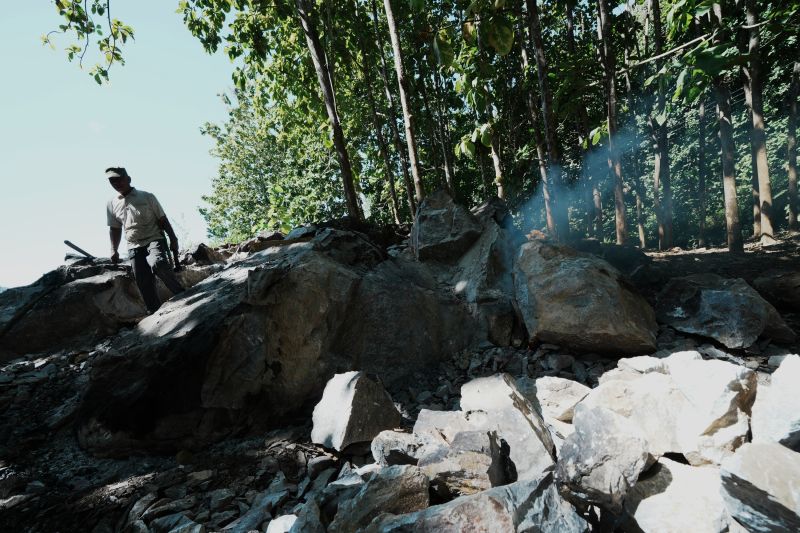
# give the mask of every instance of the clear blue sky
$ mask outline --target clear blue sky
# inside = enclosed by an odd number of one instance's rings
[[[41,45],[40,36],[61,23],[50,0],[33,0],[6,5],[0,20],[0,70],[2,77],[0,84],[0,287],[26,285],[63,262],[67,238],[98,257],[110,255],[104,205],[113,192],[102,173],[107,166],[125,166],[133,178],[133,185],[157,195],[184,244],[205,240],[205,223],[197,211],[217,169],[217,161],[208,154],[213,142],[198,131],[204,121],[221,122],[227,113],[217,94],[229,90],[232,65],[222,53],[210,57],[184,27],[180,15],[175,12],[178,0],[115,0],[112,14],[134,28],[136,41],[125,47],[126,64],[111,67],[111,84],[100,86],[74,63],[69,63],[62,48],[68,43],[66,36],[56,36],[57,51]]]

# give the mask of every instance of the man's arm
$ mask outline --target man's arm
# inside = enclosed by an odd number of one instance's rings
[[[166,216],[164,216],[158,219],[159,228],[166,232],[169,237],[170,241],[170,248],[172,252],[174,260],[174,264],[175,268],[179,268],[179,245],[177,237],[171,225]]]
[[[118,248],[121,241],[122,232],[122,228],[118,227],[109,227],[109,234],[111,245],[112,250],[111,261],[115,264],[119,262],[119,255]]]

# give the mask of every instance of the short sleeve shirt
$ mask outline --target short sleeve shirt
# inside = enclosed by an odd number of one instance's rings
[[[157,199],[153,194],[133,188],[127,196],[118,195],[110,199],[107,205],[107,224],[113,228],[124,228],[128,249],[144,246],[164,237],[158,223],[159,219],[165,216],[164,211]]]

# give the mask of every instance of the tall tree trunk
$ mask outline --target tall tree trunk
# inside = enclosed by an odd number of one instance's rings
[[[702,248],[706,247],[706,214],[707,210],[706,201],[706,141],[705,118],[705,103],[701,99],[699,104],[698,133],[698,183],[699,225],[698,246]]]
[[[320,42],[319,36],[314,26],[305,0],[296,0],[296,8],[319,83],[333,135],[334,144],[338,156],[348,214],[353,218],[359,220],[363,219],[355,191],[353,175],[342,127],[340,123],[330,76],[327,66],[325,54]]]
[[[442,153],[444,159],[446,182],[448,191],[451,196],[455,194],[454,185],[454,172],[452,162],[452,152],[447,123],[446,122],[446,112],[444,108],[443,96],[441,88],[441,81],[438,72],[434,71],[433,74],[435,98],[434,106],[435,110],[438,115],[436,122]]]
[[[756,138],[750,126],[750,165],[751,187],[752,221],[753,234],[754,238],[759,239],[761,235],[761,211],[759,195],[759,185]],[[741,65],[741,80],[745,97],[748,124],[753,124],[753,113],[751,79],[751,71],[747,65]],[[748,30],[739,28],[738,34],[739,48],[742,54],[748,53]]]
[[[798,199],[797,170],[797,139],[796,135],[797,123],[797,106],[798,94],[800,91],[800,61],[795,61],[789,95],[789,110],[787,128],[787,148],[788,190],[789,218],[789,229],[792,231],[798,231]]]
[[[662,251],[672,247],[672,238],[673,214],[667,125],[665,114],[666,106],[664,90],[659,85],[656,113],[664,119],[660,125],[657,119],[651,115],[649,119],[653,139],[654,159],[654,202],[658,223],[659,247]],[[660,4],[660,0],[650,0],[654,38],[654,54],[659,55],[663,52],[663,42]],[[661,66],[662,62],[657,62],[657,69]]]
[[[376,1],[372,0],[373,25],[378,44],[380,59],[380,71],[385,94],[389,108],[388,122],[391,130],[393,143],[400,159],[401,171],[406,192],[409,209],[412,219],[416,213],[416,203],[413,183],[409,174],[406,151],[403,147],[396,121],[396,108],[388,77],[388,72],[384,50],[384,46],[383,35],[378,26],[378,14]]]
[[[395,187],[394,173],[392,168],[392,164],[386,140],[383,134],[382,127],[377,110],[377,105],[372,90],[372,86],[369,75],[368,69],[369,59],[367,48],[362,42],[362,54],[364,58],[362,66],[363,83],[365,87],[365,91],[369,102],[376,138],[378,142],[379,150],[384,163],[387,181],[390,197],[390,209],[393,220],[396,224],[400,224],[397,194]]]
[[[587,229],[590,237],[595,236],[602,241],[602,225],[596,221],[602,221],[602,213],[599,205],[594,202],[595,196],[599,197],[600,192],[597,186],[597,180],[592,178],[591,174],[586,174],[585,179],[589,181],[587,204],[588,217],[590,221]],[[578,102],[576,106],[576,124],[581,151],[584,159],[589,151],[589,134],[590,130],[588,113],[581,95],[577,95]],[[567,0],[566,7],[567,50],[573,58],[576,54],[576,47],[574,29],[574,0]]]
[[[520,39],[521,45],[521,57],[522,69],[525,76],[526,86],[526,101],[531,120],[532,129],[537,152],[537,158],[540,175],[540,180],[544,202],[545,210],[545,219],[547,227],[547,231],[552,235],[557,235],[551,204],[550,193],[548,183],[549,179],[547,167],[547,157],[545,143],[543,136],[539,128],[539,115],[535,95],[532,89],[532,83],[529,77],[530,69],[528,55],[528,49],[525,40]]]
[[[760,29],[757,25],[757,12],[755,0],[746,0],[747,24],[750,28],[749,50],[750,58],[749,68],[752,103],[752,132],[753,144],[756,151],[758,174],[758,189],[760,208],[761,230],[761,242],[765,244],[775,243],[775,236],[773,220],[773,203],[767,156],[766,136],[763,110],[760,47]]]
[[[598,0],[599,9],[602,51],[604,61],[607,103],[607,116],[609,136],[608,143],[608,164],[614,178],[614,186],[616,227],[616,243],[622,245],[627,241],[627,225],[623,186],[622,168],[619,153],[616,146],[617,125],[616,116],[615,58],[611,38],[611,23],[607,0]]]
[[[425,195],[424,187],[419,166],[416,141],[414,134],[414,117],[411,111],[407,95],[407,84],[402,59],[402,52],[392,7],[391,0],[384,0],[384,6],[393,50],[395,69],[398,82],[399,93],[405,128],[409,160],[414,184],[416,202],[421,202]]]
[[[717,113],[720,133],[722,171],[728,250],[732,252],[743,252],[743,243],[737,202],[735,176],[735,160],[736,154],[733,133],[733,127],[731,115],[729,92],[722,79],[716,79],[715,84],[715,93],[717,101]]]
[[[545,138],[548,155],[548,182],[550,210],[553,214],[555,234],[553,236],[558,240],[563,242],[569,239],[569,222],[566,202],[559,195],[555,189],[560,188],[562,184],[561,173],[562,172],[560,154],[556,129],[557,125],[554,114],[552,96],[548,80],[548,67],[542,37],[537,4],[537,0],[526,0],[528,27],[537,66],[537,73],[542,111]]]

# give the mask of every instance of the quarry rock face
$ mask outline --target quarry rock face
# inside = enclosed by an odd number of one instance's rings
[[[696,274],[687,277],[671,279],[659,294],[656,309],[659,321],[683,332],[711,338],[729,348],[745,348],[750,346],[763,335],[779,342],[792,342],[796,335],[786,324],[774,307],[764,299],[742,279],[726,279],[714,274]]]
[[[424,260],[450,261],[459,257],[479,238],[482,229],[479,221],[468,209],[454,202],[450,196],[444,191],[439,191],[427,196],[419,205],[412,230],[411,237],[411,246],[417,259]]]
[[[531,339],[556,344],[578,350],[595,351],[635,355],[654,351],[656,324],[653,309],[635,290],[624,281],[620,273],[608,263],[598,257],[578,252],[566,246],[539,241],[523,244],[516,258],[514,272],[514,282],[516,301]]]

